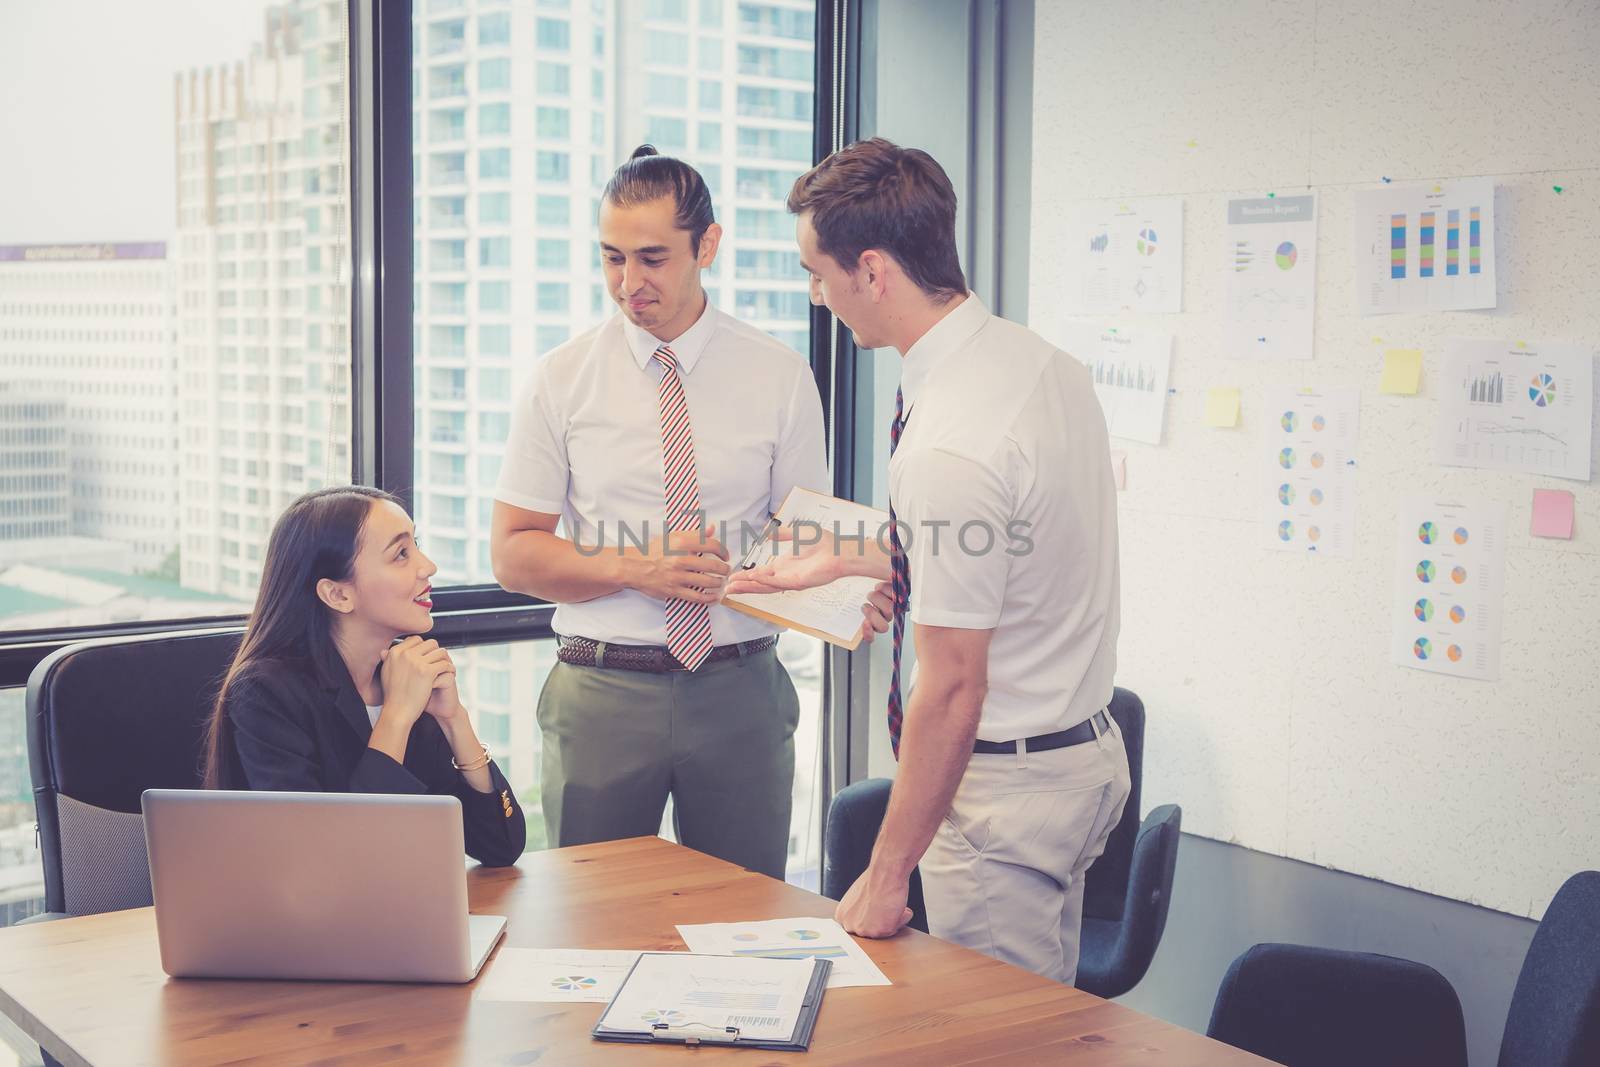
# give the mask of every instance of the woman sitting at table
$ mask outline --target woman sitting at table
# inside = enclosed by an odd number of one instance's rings
[[[205,778],[208,788],[453,795],[461,802],[466,853],[486,865],[514,864],[525,847],[525,818],[513,790],[477,737],[459,698],[454,665],[447,650],[420,636],[432,628],[430,579],[437,569],[416,544],[414,524],[398,500],[381,490],[348,485],[306,493],[291,504],[272,529],[254,611],[214,706],[207,738]]]

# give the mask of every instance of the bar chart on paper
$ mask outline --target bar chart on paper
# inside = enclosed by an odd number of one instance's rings
[[[1068,323],[1061,327],[1059,340],[1064,350],[1089,368],[1110,435],[1158,445],[1162,440],[1173,340],[1171,334],[1157,331],[1116,328],[1097,329],[1080,323]]]
[[[1423,185],[1362,190],[1355,193],[1353,214],[1359,312],[1364,315],[1404,312],[1495,308],[1497,301],[1493,247],[1494,185],[1490,178],[1457,180]]]
[[[1435,436],[1435,459],[1443,465],[1514,470],[1584,481],[1590,476],[1593,411],[1593,351],[1585,346],[1565,343],[1474,339],[1448,341],[1443,362],[1441,400]]]

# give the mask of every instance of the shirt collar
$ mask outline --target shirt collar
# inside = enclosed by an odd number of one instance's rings
[[[717,312],[708,299],[701,315],[693,325],[675,340],[667,343],[676,358],[680,373],[691,374],[715,331]],[[641,370],[649,370],[655,352],[664,342],[635,324],[623,315],[623,329],[630,353]]]
[[[937,365],[956,352],[986,324],[992,315],[974,293],[969,291],[966,299],[933,325],[905,354],[903,359],[901,388],[904,412],[910,411],[927,378]]]

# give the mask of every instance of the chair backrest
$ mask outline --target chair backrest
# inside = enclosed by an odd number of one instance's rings
[[[1592,1067],[1600,1062],[1600,870],[1580,872],[1568,879],[1556,894],[1539,925],[1526,956],[1515,987],[1500,1052],[1499,1067]]]
[[[1210,1037],[1290,1067],[1419,1067],[1465,1067],[1467,1060],[1463,1016],[1456,993],[1444,976],[1423,964],[1387,956],[1284,944],[1257,944],[1235,960],[1221,982],[1207,1033]]]
[[[198,788],[202,783],[202,743],[212,700],[239,643],[240,631],[217,633],[159,635],[91,641],[63,648],[40,663],[31,674],[26,694],[28,747],[44,867],[47,910],[75,915],[147,905],[151,899],[140,799],[145,788]]]
[[[824,867],[822,882],[823,895],[838,901],[867,868],[878,832],[885,814],[892,786],[892,779],[876,778],[855,782],[836,793],[830,803],[826,822]],[[909,924],[914,928],[927,933],[926,911],[919,874],[913,870],[908,899],[913,914]]]
[[[1083,915],[1088,918],[1120,920],[1123,916],[1135,846],[1140,830],[1142,764],[1146,715],[1142,700],[1132,691],[1117,687],[1109,706],[1109,713],[1118,725],[1128,759],[1131,787],[1121,818],[1109,837],[1102,855],[1091,865],[1085,877]]]

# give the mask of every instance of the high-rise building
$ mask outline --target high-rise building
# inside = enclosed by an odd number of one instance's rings
[[[67,405],[59,396],[44,398],[25,392],[23,388],[8,381],[0,384],[0,544],[68,537],[71,531],[71,505]]]
[[[343,5],[324,1],[295,0],[266,10],[262,39],[247,59],[229,65],[181,73],[176,77],[178,363],[181,446],[182,583],[189,588],[249,598],[259,582],[264,546],[274,517],[300,492],[350,479],[350,390],[347,190],[346,49]]]
[[[134,570],[154,573],[173,566],[176,547],[176,383],[172,341],[172,276],[165,242],[0,246],[0,380],[42,402],[59,402],[61,439],[69,466],[70,528],[52,536],[86,537],[125,544]],[[0,503],[0,539],[7,539],[3,507]]]

